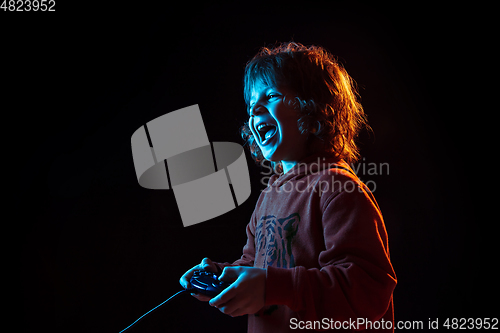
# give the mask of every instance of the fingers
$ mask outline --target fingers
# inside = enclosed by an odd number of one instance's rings
[[[242,316],[243,315],[247,314],[239,308],[238,308],[233,305],[228,304],[218,308],[221,312],[232,317]]]
[[[237,293],[236,287],[238,287],[236,283],[230,286],[218,295],[210,300],[210,305],[219,308],[233,299]],[[239,266],[235,267],[225,267],[222,273],[219,278],[219,280],[224,281],[232,282],[237,280],[239,271],[240,271]]]
[[[244,315],[248,313],[245,309],[248,307],[247,301],[248,300],[236,297],[237,293],[235,289],[230,289],[230,287],[224,291],[224,292],[213,298],[209,302],[210,305],[215,307],[223,313],[233,317]]]
[[[229,287],[215,297],[210,300],[209,304],[217,308],[222,312],[231,316],[238,310],[239,306],[237,299],[233,298],[236,294],[236,291],[234,287]]]
[[[192,276],[195,269],[193,268],[189,270],[185,273],[183,275],[180,279],[179,282],[184,289],[192,288],[191,287],[190,280]]]
[[[235,289],[232,285],[223,291],[218,295],[210,300],[210,305],[215,307],[219,307],[228,302],[233,298],[236,293]]]
[[[209,271],[215,273],[217,272],[217,268],[213,262],[208,258],[204,258],[201,262],[201,263],[193,267],[184,273],[182,277],[180,278],[179,283],[180,283],[182,287],[186,289],[191,288],[190,280],[192,276],[194,271],[199,270],[204,270]]]
[[[203,294],[191,293],[191,297],[192,296],[200,301],[207,302],[211,300],[213,298],[209,296]]]
[[[265,288],[266,270],[258,268],[239,266],[226,267],[219,278],[220,280],[231,281],[231,285],[218,295],[210,300],[209,304],[219,309],[220,311],[233,317],[251,313],[255,313],[261,309],[265,304]]]

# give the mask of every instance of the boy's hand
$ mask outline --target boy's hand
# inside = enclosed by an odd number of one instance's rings
[[[204,258],[200,264],[195,266],[187,271],[180,279],[179,281],[183,288],[187,289],[191,287],[190,280],[192,276],[194,271],[199,270],[203,270],[215,273],[217,273],[217,268],[213,262],[208,258]],[[211,297],[201,294],[197,294],[193,293],[191,295],[201,301],[210,301]]]
[[[248,314],[253,314],[259,311],[265,305],[265,291],[266,269],[242,266],[234,266],[232,267],[225,267],[219,279],[224,281],[233,282],[230,286],[217,296],[210,300],[210,305],[217,307],[220,311],[233,317]]]

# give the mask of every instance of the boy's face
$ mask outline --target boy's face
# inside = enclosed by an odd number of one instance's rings
[[[265,158],[270,161],[297,162],[306,156],[306,142],[307,134],[301,134],[298,128],[298,113],[291,107],[282,102],[285,95],[293,96],[292,92],[286,88],[266,85],[261,82],[257,82],[252,91],[250,102],[250,128]]]

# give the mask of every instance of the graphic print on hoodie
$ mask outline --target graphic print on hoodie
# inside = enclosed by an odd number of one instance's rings
[[[290,268],[295,267],[294,257],[292,251],[292,241],[297,232],[300,215],[296,212],[286,217],[280,218],[273,215],[263,216],[260,219],[257,228],[258,231],[256,235],[257,255],[255,259],[255,267],[266,268],[270,266],[281,268]]]

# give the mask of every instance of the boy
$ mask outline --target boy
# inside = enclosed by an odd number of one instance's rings
[[[250,119],[241,130],[257,163],[265,159],[271,162],[276,172],[270,179],[268,187],[262,192],[246,230],[248,239],[241,258],[233,263],[216,263],[207,258],[184,274],[179,282],[187,289],[194,270],[201,269],[221,273],[220,279],[232,282],[231,286],[212,299],[202,295],[192,295],[231,316],[248,315],[248,332],[286,332],[298,329],[335,330],[383,329],[393,331],[393,309],[392,294],[396,284],[396,277],[390,261],[387,235],[380,210],[371,192],[356,176],[349,165],[360,157],[354,140],[362,127],[367,125],[362,107],[358,102],[354,84],[344,68],[324,49],[314,46],[307,47],[297,43],[285,43],[272,49],[264,48],[246,65],[244,80],[244,94]]]

